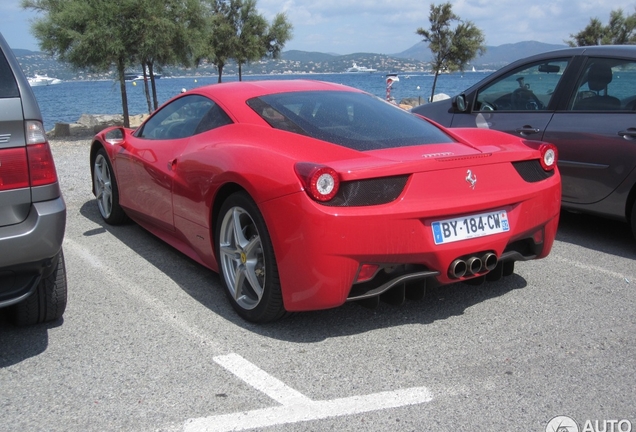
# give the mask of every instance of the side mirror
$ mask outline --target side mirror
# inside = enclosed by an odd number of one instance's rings
[[[466,99],[464,94],[459,94],[461,95],[454,96],[452,100],[452,104],[455,109],[460,112],[466,112],[467,108]]]
[[[110,130],[106,133],[104,137],[107,142],[112,145],[120,145],[124,143],[125,139],[125,132],[124,128],[118,127],[119,128],[114,128]]]

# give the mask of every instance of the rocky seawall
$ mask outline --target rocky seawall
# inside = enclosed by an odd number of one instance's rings
[[[49,139],[61,139],[71,137],[87,137],[95,134],[108,127],[115,126],[123,126],[123,115],[99,114],[82,114],[76,123],[56,123],[52,130],[47,132]],[[137,128],[148,116],[148,114],[140,114],[129,117],[130,128]]]

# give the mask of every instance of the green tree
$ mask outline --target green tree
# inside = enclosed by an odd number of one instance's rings
[[[266,55],[266,48],[262,42],[262,40],[268,28],[268,24],[264,17],[256,12],[256,0],[244,0],[240,5],[235,24],[236,26],[236,42],[235,50],[232,57],[238,65],[239,81],[242,81],[242,65],[250,61],[258,60]]]
[[[126,67],[132,62],[135,51],[135,36],[129,25],[137,13],[136,0],[121,0],[117,2],[106,0],[22,0],[22,7],[42,12],[41,17],[36,19],[32,26],[33,33],[39,41],[40,49],[54,56],[76,68],[84,68],[97,71],[107,71],[115,64],[120,84],[124,125],[129,127],[127,96],[124,75]]]
[[[195,61],[195,50],[194,45],[200,38],[200,34],[204,31],[205,21],[202,15],[202,6],[200,0],[164,0],[160,2],[153,0],[139,0],[139,16],[130,26],[135,26],[134,33],[138,35],[137,56],[138,63],[141,65],[144,77],[144,86],[149,112],[158,107],[155,77],[155,67],[161,67],[169,65],[176,65],[191,66]],[[152,88],[152,107],[150,102],[149,81]]]
[[[282,49],[291,36],[292,25],[288,22],[285,14],[277,14],[272,23],[268,24],[265,18],[256,11],[256,0],[204,0],[208,5],[208,14],[207,47],[202,52],[201,56],[217,67],[218,75],[218,82],[222,82],[222,76],[224,65],[231,59],[236,61],[239,71],[239,80],[242,80],[242,65],[268,56],[278,58]]]
[[[416,33],[423,37],[423,41],[429,43],[428,47],[434,55],[431,64],[434,74],[434,78],[430,100],[433,101],[438,75],[443,72],[463,71],[470,60],[485,52],[484,37],[482,32],[470,21],[462,21],[457,15],[452,12],[452,6],[449,2],[437,6],[431,3],[429,19],[431,25],[430,29],[418,28]]]
[[[125,69],[134,64],[141,65],[144,73],[148,72],[152,86],[154,109],[158,106],[154,76],[154,65],[180,64],[187,65],[193,62],[197,49],[196,44],[204,30],[204,21],[200,0],[27,0],[22,0],[22,7],[42,12],[33,24],[32,30],[39,42],[41,49],[76,68],[82,68],[103,72],[115,67],[121,91],[124,126],[129,127],[128,99],[125,81]],[[147,81],[144,80],[149,112],[151,107]]]
[[[266,51],[271,57],[275,59],[279,58],[284,46],[292,37],[293,28],[292,24],[288,21],[285,13],[278,13],[275,17],[269,27],[268,31],[263,40]]]
[[[598,18],[591,18],[589,23],[584,29],[577,33],[570,35],[571,39],[565,42],[570,46],[611,45],[615,45],[636,44],[636,14],[625,16],[622,9],[611,11],[608,25],[604,26]]]
[[[200,58],[204,58],[216,66],[218,74],[218,83],[222,83],[222,77],[223,69],[228,60],[233,57],[236,52],[237,42],[237,23],[241,0],[205,0],[208,7],[205,16],[207,21],[205,37],[205,46],[201,46]]]

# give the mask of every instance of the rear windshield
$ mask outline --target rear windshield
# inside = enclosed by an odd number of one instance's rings
[[[0,50],[0,98],[12,98],[19,97],[19,93],[17,85],[12,71],[4,54]]]
[[[445,143],[454,142],[451,138],[435,126],[416,116],[366,93],[335,91],[311,91],[274,94],[248,100],[248,105],[273,127],[305,135],[357,150],[363,151],[435,143]]]

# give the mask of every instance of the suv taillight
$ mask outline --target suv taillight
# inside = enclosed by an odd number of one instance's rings
[[[55,183],[57,178],[53,157],[41,122],[35,121],[26,121],[26,149],[22,147],[5,149],[0,149],[0,191],[23,188],[31,186],[40,186]]]
[[[24,188],[29,186],[29,172],[27,162],[26,148],[22,147],[17,148],[0,149],[0,191],[15,189]]]
[[[29,168],[31,186],[40,186],[55,183],[57,179],[56,171],[53,158],[42,123],[38,121],[26,121],[26,137]]]

